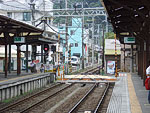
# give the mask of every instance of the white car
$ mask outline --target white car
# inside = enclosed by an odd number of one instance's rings
[[[80,58],[75,56],[72,56],[71,59],[71,64],[75,66],[79,65],[80,63]]]

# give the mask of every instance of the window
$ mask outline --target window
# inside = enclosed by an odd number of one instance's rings
[[[12,18],[12,12],[7,12],[7,16],[10,18]]]
[[[75,47],[78,47],[78,43],[75,43]]]
[[[73,43],[70,43],[70,46],[73,47]]]
[[[77,61],[77,59],[75,58],[71,58],[72,61]]]
[[[23,21],[31,21],[31,13],[27,12],[24,12],[23,15]]]
[[[71,30],[70,33],[71,35],[75,35],[75,31],[73,30]]]

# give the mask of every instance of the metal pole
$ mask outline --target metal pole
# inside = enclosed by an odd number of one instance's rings
[[[66,26],[65,29],[66,33],[66,37],[65,35],[66,41],[66,51],[65,55],[66,59],[65,57],[66,67],[66,73],[68,73],[68,17],[66,17],[66,24],[65,22]],[[67,9],[67,4],[68,6],[67,1],[68,0],[65,0],[66,5],[65,3],[66,6],[66,11]]]
[[[35,25],[35,21],[34,23],[35,17],[34,18],[35,9],[35,5],[36,4],[32,3],[30,5],[32,17],[32,25],[36,26]]]
[[[7,74],[8,66],[7,61],[8,63],[7,54],[7,43],[5,46],[5,78],[7,78]]]
[[[11,73],[11,44],[9,44],[9,73]]]
[[[36,4],[32,3],[32,0],[30,4],[30,5],[32,17],[32,25],[35,26],[35,24],[34,19],[35,21],[34,15],[35,9],[35,5]],[[36,55],[34,54],[33,56],[33,51],[36,51],[34,49],[36,48],[32,47],[35,45],[31,45],[32,49],[32,51],[31,60],[35,60],[36,59]]]
[[[26,71],[28,74],[28,44],[26,44]]]
[[[94,65],[94,15],[92,18],[92,41],[93,39],[92,48],[92,65]]]
[[[107,15],[105,15],[106,25],[106,33],[108,33],[108,29],[109,31],[108,26]]]
[[[116,41],[116,34],[114,34],[115,42],[115,77],[119,76],[118,75],[117,70],[118,65],[117,64],[117,54]]]
[[[84,16],[83,14],[82,21],[82,69],[84,69]]]
[[[131,51],[130,64],[130,72],[133,72],[133,45],[131,45]]]
[[[105,50],[104,43],[104,26],[102,24],[103,34],[103,50],[102,63],[102,69],[104,72],[104,48]]]
[[[17,75],[20,75],[21,71],[21,64],[20,57],[21,59],[20,54],[20,45],[17,45]]]
[[[125,71],[125,43],[124,45],[124,73]]]

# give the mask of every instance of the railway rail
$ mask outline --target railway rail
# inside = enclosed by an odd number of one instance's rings
[[[66,84],[58,83],[35,94],[22,99],[15,102],[7,106],[0,109],[0,113],[16,112],[23,113],[31,113],[35,112],[42,113],[50,110],[51,112],[52,113],[79,113],[87,111],[90,111],[94,113],[101,113],[98,111],[106,111],[107,107],[106,103],[105,106],[103,103],[105,103],[108,101],[109,104],[109,99],[105,99],[111,83],[97,83],[97,82],[94,84],[84,84],[86,83],[78,84]],[[102,67],[95,67],[85,72],[83,72],[87,74],[91,73],[93,74],[97,72]],[[104,102],[104,100],[108,100],[106,101]],[[68,97],[67,98],[67,99],[64,98]]]
[[[30,109],[34,106],[41,102],[46,100],[46,99],[51,97],[68,88],[73,85],[71,84],[72,85],[68,85],[59,83],[55,85],[53,85],[53,86],[39,92],[35,94],[20,100],[5,107],[0,109],[0,113],[4,113],[10,111],[14,111],[12,112],[17,111],[17,112],[19,111],[21,113],[25,112]],[[42,97],[42,99],[40,100],[37,98]],[[53,93],[54,89],[56,90],[55,93]],[[46,97],[45,96],[46,94],[50,96]],[[37,101],[38,100],[40,101]]]
[[[79,102],[78,100],[78,104],[77,102],[74,106],[68,113],[79,113],[87,111],[92,111],[90,112],[98,113],[101,108],[101,106],[105,98],[110,85],[109,86],[109,82],[107,85],[101,84],[95,84],[85,95]],[[99,88],[102,87],[104,88]]]
[[[95,67],[91,69],[89,69],[83,72],[81,72],[81,75],[83,75],[90,74],[88,75],[93,74],[99,74],[100,73],[100,69],[102,69],[102,66],[99,66]]]

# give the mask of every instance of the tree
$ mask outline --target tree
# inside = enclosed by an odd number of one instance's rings
[[[114,39],[114,33],[113,32],[109,32],[105,34],[105,39]]]

